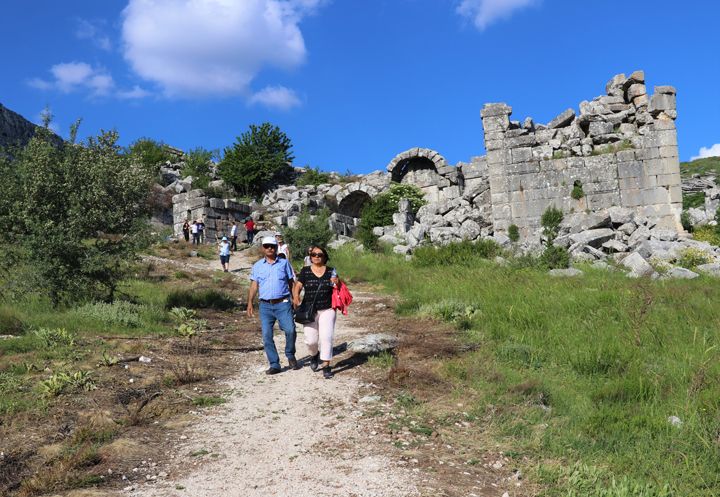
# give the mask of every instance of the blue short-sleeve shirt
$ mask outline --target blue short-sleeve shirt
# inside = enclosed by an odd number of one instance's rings
[[[269,300],[287,297],[290,295],[290,291],[289,282],[294,279],[294,273],[289,263],[286,259],[278,258],[271,264],[264,258],[253,265],[250,277],[251,281],[256,281],[259,289],[259,298],[263,300]]]

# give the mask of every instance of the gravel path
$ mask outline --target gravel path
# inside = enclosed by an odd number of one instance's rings
[[[196,425],[171,435],[177,438],[172,457],[175,468],[168,478],[147,484],[125,493],[134,497],[161,497],[180,496],[207,497],[269,497],[282,496],[315,497],[335,495],[345,497],[400,497],[421,495],[416,485],[418,474],[395,464],[379,441],[375,441],[370,424],[356,404],[359,389],[363,386],[355,368],[342,371],[330,380],[324,380],[320,373],[313,373],[306,364],[300,371],[287,370],[270,378],[263,373],[268,364],[262,352],[237,355],[238,374],[226,383],[231,392],[227,403],[219,407],[203,410]],[[353,313],[349,317],[338,316],[335,344],[343,343],[368,333],[362,326],[362,316]],[[241,257],[233,257],[231,271],[239,277],[246,277],[250,261]],[[303,334],[299,331],[297,345],[299,360],[308,356]],[[278,333],[275,340],[280,352],[284,346],[284,335]],[[369,299],[373,296],[358,294],[356,300]]]

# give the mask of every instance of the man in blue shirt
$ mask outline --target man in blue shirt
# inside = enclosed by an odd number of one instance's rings
[[[251,282],[248,294],[247,315],[252,318],[254,314],[253,300],[259,292],[259,311],[262,328],[262,335],[264,347],[270,366],[265,374],[272,375],[281,372],[279,358],[273,337],[273,326],[277,321],[286,338],[285,353],[291,368],[299,369],[295,354],[296,331],[293,317],[291,299],[291,289],[294,277],[294,272],[288,260],[277,257],[277,242],[273,236],[262,238],[262,247],[264,258],[254,264],[250,276]]]

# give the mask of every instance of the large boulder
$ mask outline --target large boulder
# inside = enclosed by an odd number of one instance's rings
[[[653,268],[641,255],[636,252],[633,252],[621,261],[622,265],[630,270],[627,276],[637,278],[647,276],[652,276],[655,272]]]
[[[601,228],[599,229],[591,229],[579,233],[571,234],[570,237],[571,241],[575,244],[588,245],[595,248],[602,246],[601,245],[614,237],[614,230],[607,228]]]

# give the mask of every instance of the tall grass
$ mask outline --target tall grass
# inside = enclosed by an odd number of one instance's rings
[[[471,388],[478,396],[472,412],[482,418],[489,415],[492,406],[498,440],[536,461],[535,477],[547,483],[547,495],[568,495],[574,484],[570,474],[548,471],[558,461],[570,466],[577,462],[602,469],[604,481],[627,478],[628,488],[669,488],[674,495],[710,496],[720,494],[720,311],[720,286],[705,277],[690,281],[663,281],[631,280],[620,274],[588,269],[583,279],[552,279],[542,271],[499,266],[477,259],[476,264],[421,266],[398,258],[341,251],[332,255],[339,274],[354,282],[360,279],[380,283],[403,296],[402,313],[431,313],[457,323],[467,341],[480,345],[475,351],[446,363],[445,375],[456,383],[459,393]],[[681,418],[682,424],[676,427],[667,420],[671,415]],[[546,481],[539,476],[552,473],[556,476]]]

